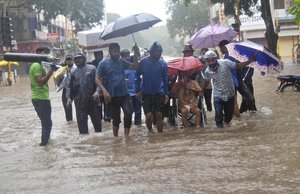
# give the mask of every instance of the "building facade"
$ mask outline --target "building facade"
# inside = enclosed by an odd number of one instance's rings
[[[40,46],[48,46],[53,49],[55,55],[61,55],[61,51],[63,50],[63,43],[65,39],[72,39],[76,38],[73,32],[73,26],[71,22],[64,16],[60,15],[53,19],[48,23],[46,23],[42,12],[40,14],[33,9],[29,10],[24,6],[22,6],[21,2],[17,0],[12,0],[10,1],[4,1],[1,11],[3,12],[0,14],[10,17],[13,31],[12,33],[13,35],[12,48],[14,51],[28,53],[35,53],[36,48]]]

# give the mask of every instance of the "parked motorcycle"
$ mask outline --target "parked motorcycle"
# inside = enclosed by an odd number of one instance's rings
[[[300,92],[300,76],[296,75],[279,75],[277,78],[280,83],[278,85],[277,91],[280,92]]]

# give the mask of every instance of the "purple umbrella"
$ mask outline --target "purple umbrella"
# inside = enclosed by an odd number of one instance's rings
[[[133,34],[133,33],[150,28],[152,26],[157,23],[161,21],[160,19],[150,14],[146,13],[141,13],[122,18],[121,18],[114,22],[107,25],[100,37],[100,39],[106,40],[119,37],[124,36],[131,34],[132,34],[135,43],[135,40]]]
[[[191,37],[188,42],[190,44],[195,48],[212,48],[218,46],[219,42],[223,40],[225,40],[232,41],[238,34],[239,33],[235,31],[228,27],[223,26],[215,24],[213,25],[209,25],[202,28]]]

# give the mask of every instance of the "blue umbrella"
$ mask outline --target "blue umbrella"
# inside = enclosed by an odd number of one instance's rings
[[[126,35],[132,34],[135,43],[135,41],[133,33],[150,28],[152,26],[157,23],[161,21],[160,19],[150,14],[146,13],[141,13],[122,18],[121,18],[116,21],[112,23],[108,24],[100,36],[100,39],[106,40],[123,36],[128,36]]]
[[[272,70],[279,72],[281,67],[280,63],[280,59],[273,54],[266,48],[262,45],[255,43],[251,41],[242,41],[244,42],[231,43],[226,45],[229,55],[241,62],[244,62],[248,60],[256,53],[256,61],[250,64],[249,63],[249,67],[257,68],[258,69],[262,72],[268,72]]]

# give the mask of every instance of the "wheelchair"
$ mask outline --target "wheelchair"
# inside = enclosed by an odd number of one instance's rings
[[[177,97],[173,96],[170,96],[169,101],[169,102],[166,106],[164,113],[165,117],[167,117],[167,121],[170,126],[176,126],[177,129],[181,129],[184,127],[180,125],[181,121],[181,114],[179,110],[178,109],[178,101]],[[198,104],[202,106],[198,108],[200,108],[201,116],[201,121],[200,125],[203,127],[206,127],[207,121],[206,116],[206,112],[203,103],[203,97],[198,97]],[[191,112],[189,112],[188,115],[188,122],[192,125],[190,126],[195,126],[194,118],[195,114]]]

